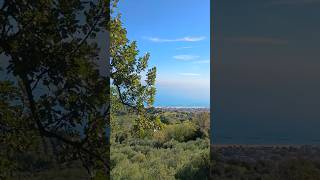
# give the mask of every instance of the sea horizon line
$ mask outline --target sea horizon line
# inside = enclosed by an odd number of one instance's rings
[[[154,108],[175,108],[180,109],[185,108],[188,109],[186,108],[191,109],[210,109],[210,106],[154,106]]]

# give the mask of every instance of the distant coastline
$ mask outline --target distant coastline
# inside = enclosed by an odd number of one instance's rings
[[[170,109],[210,109],[210,107],[206,106],[154,106],[155,108]]]
[[[156,109],[168,111],[172,111],[189,112],[210,112],[210,108],[209,107],[195,106],[155,106],[154,108]]]

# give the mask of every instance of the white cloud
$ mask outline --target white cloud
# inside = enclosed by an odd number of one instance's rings
[[[199,58],[199,56],[191,55],[177,55],[172,57],[177,60],[189,61],[192,60]]]
[[[145,38],[153,42],[195,42],[204,40],[205,38],[204,36],[194,37],[188,37],[190,36],[186,37],[173,39],[169,39],[154,37],[149,37]]]
[[[189,46],[183,46],[185,47],[180,47],[176,48],[177,50],[186,49],[191,49],[193,47]]]
[[[196,73],[179,73],[179,75],[186,76],[200,76],[200,74]]]

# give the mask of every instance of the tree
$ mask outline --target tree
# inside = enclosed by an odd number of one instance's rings
[[[107,32],[109,19],[109,1],[105,0],[88,1],[74,0],[39,0],[35,1],[21,0],[5,0],[0,2],[0,45],[1,65],[9,78],[0,80],[0,168],[0,178],[9,177],[10,173],[19,168],[19,162],[16,154],[22,154],[33,149],[38,150],[41,143],[46,151],[50,142],[54,142],[57,159],[62,162],[75,161],[81,161],[92,177],[105,176],[109,175],[109,143],[105,132],[109,121],[110,98],[109,77],[103,76],[99,69],[99,63],[107,60],[99,58],[100,49],[96,39],[99,34]]]
[[[111,1],[112,8],[111,9],[110,32],[110,57],[111,73],[110,77],[112,82],[111,92],[112,100],[112,106],[111,115],[115,114],[122,106],[124,106],[139,116],[134,127],[134,133],[140,137],[145,135],[146,130],[156,128],[158,128],[157,118],[149,113],[148,114],[145,106],[152,107],[156,90],[155,86],[156,68],[147,69],[150,56],[149,52],[142,57],[138,57],[139,53],[136,41],[129,41],[127,37],[127,32],[121,21],[121,14],[116,12],[116,5],[118,1]],[[141,76],[145,71],[146,73],[145,77]]]
[[[201,112],[197,113],[193,121],[194,121],[195,125],[197,126],[198,130],[203,137],[209,137],[210,131],[210,113],[208,112]]]
[[[14,171],[21,170],[19,156],[32,151],[45,152],[51,148],[51,153],[60,162],[80,161],[92,178],[100,178],[107,179],[109,172],[109,142],[106,133],[110,120],[110,110],[114,111],[121,106],[126,106],[139,115],[135,129],[139,136],[145,129],[154,127],[154,117],[147,114],[144,106],[151,106],[154,100],[156,68],[147,69],[149,54],[139,58],[136,42],[129,42],[126,36],[126,30],[122,26],[119,14],[110,18],[109,9],[114,16],[118,0],[110,0],[83,1],[79,0],[39,0],[35,1],[21,0],[2,0],[0,4],[0,52],[2,72],[7,78],[0,77],[0,178],[10,177]],[[107,60],[100,57],[101,49],[97,40],[101,34],[106,35],[110,32],[110,49],[102,49],[110,55],[110,72],[106,76],[101,73],[101,62]],[[146,78],[143,79],[141,74],[146,71]],[[110,93],[110,81],[112,84]],[[106,66],[105,71],[109,72]],[[110,100],[112,104],[110,109]]]

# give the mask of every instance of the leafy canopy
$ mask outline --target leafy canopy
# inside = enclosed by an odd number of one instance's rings
[[[19,162],[15,155],[34,150],[38,150],[43,144],[45,152],[50,144],[55,150],[54,155],[58,162],[81,161],[92,177],[101,174],[107,175],[109,171],[108,159],[109,155],[109,146],[105,131],[109,121],[109,78],[99,71],[99,64],[106,60],[101,58],[100,54],[101,48],[97,39],[101,34],[105,34],[108,26],[109,16],[109,2],[100,0],[92,1],[70,0],[38,0],[34,1],[18,0],[5,0],[0,2],[0,48],[2,72],[7,79],[1,77],[0,88],[0,141],[1,145],[0,152],[0,166],[7,167],[0,173],[0,177],[8,177],[10,173],[19,169]]]

